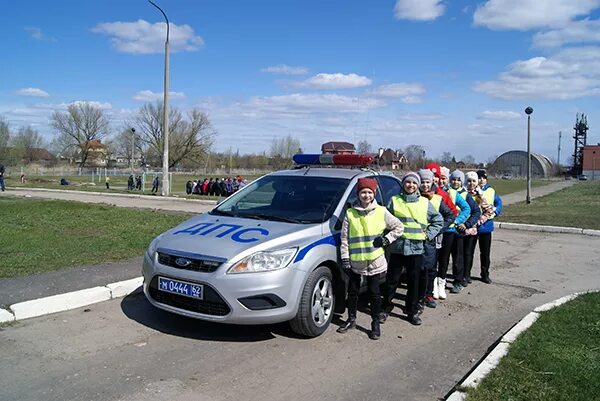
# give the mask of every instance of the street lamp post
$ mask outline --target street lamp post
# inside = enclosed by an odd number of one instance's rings
[[[147,0],[161,12],[165,19],[167,28],[167,33],[165,43],[164,81],[163,119],[163,170],[162,189],[161,193],[164,197],[169,195],[169,175],[168,171],[169,167],[169,141],[168,118],[168,97],[169,75],[169,22],[167,17],[163,10],[151,0]]]
[[[525,110],[528,119],[527,122],[527,186],[526,201],[526,205],[531,203],[530,195],[531,191],[531,151],[530,146],[531,142],[530,137],[530,117],[533,112],[533,108],[528,106]]]
[[[135,128],[131,128],[132,137],[132,141],[131,160],[131,174],[133,174],[134,170],[134,155],[135,137]]]

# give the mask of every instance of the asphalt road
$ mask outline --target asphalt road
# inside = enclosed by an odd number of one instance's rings
[[[0,399],[5,400],[121,400],[125,401],[158,400],[220,400],[243,401],[284,400],[434,400],[445,396],[503,334],[536,306],[574,292],[598,288],[600,280],[599,238],[580,235],[532,233],[502,230],[495,233],[492,254],[492,286],[476,281],[459,295],[452,295],[436,309],[425,311],[423,327],[414,327],[394,314],[384,325],[381,341],[370,341],[367,336],[370,319],[363,309],[359,316],[360,329],[343,335],[336,333],[334,324],[323,336],[313,339],[296,338],[285,325],[246,327],[211,324],[169,314],[152,308],[139,291],[120,300],[109,301],[68,312],[18,322],[0,329]],[[479,271],[475,262],[474,275]]]

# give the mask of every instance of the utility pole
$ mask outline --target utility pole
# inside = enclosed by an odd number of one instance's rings
[[[559,138],[558,147],[557,164],[559,174],[561,170],[560,168],[561,164],[560,160],[561,144],[562,131],[559,131]]]

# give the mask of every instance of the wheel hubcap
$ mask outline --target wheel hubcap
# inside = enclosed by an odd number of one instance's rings
[[[314,288],[312,296],[312,317],[315,324],[319,327],[321,327],[327,323],[332,312],[333,300],[333,295],[331,281],[325,277],[321,277]]]

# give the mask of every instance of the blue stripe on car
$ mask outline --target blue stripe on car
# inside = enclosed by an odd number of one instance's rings
[[[337,234],[331,235],[318,240],[306,246],[299,251],[294,261],[294,263],[298,262],[304,259],[304,258],[309,251],[315,247],[321,245],[329,245],[336,246],[340,245],[341,234],[339,233]]]

